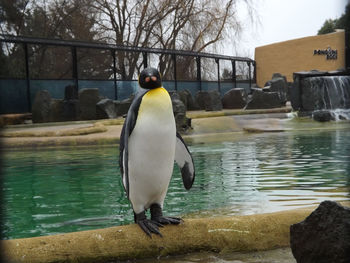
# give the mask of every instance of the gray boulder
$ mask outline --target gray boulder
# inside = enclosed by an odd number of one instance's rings
[[[41,90],[36,93],[32,106],[32,119],[33,123],[43,123],[48,122],[50,121],[50,117],[51,97],[48,91],[46,90]]]
[[[350,81],[350,76],[345,75],[333,76],[333,72],[310,71],[308,72],[297,72],[293,74],[294,82],[293,87],[290,91],[291,95],[291,101],[293,109],[307,112],[311,112],[315,110],[345,108],[350,108],[350,90],[348,89]]]
[[[245,89],[239,88],[235,89],[232,89],[225,93],[222,99],[223,108],[228,109],[241,109],[245,107],[246,103],[246,94]]]
[[[181,90],[183,91],[179,91],[178,93],[180,97],[180,99],[184,104],[186,108],[186,110],[197,110],[199,109],[198,105],[196,105],[195,101],[192,96],[191,92],[187,90]]]
[[[312,113],[312,118],[317,121],[322,122],[327,122],[333,120],[335,120],[335,116],[328,110],[317,110]]]
[[[81,89],[79,92],[79,119],[84,120],[92,120],[96,119],[96,105],[100,99],[99,96],[99,92],[97,88],[90,88],[86,89]]]
[[[116,113],[117,116],[121,116],[126,115],[129,109],[134,98],[134,95],[133,95],[128,98],[121,101],[114,101]]]
[[[75,85],[69,85],[65,87],[65,93],[63,103],[63,119],[66,121],[75,121],[79,119],[79,108],[78,91]]]
[[[64,121],[75,121],[79,119],[79,101],[76,99],[71,99],[69,100],[63,100],[63,113],[62,111]]]
[[[184,105],[186,110],[187,110],[188,98],[188,93],[184,90],[180,91],[177,92],[177,93],[179,97],[179,98],[182,102]]]
[[[96,113],[97,119],[109,119],[116,118],[117,116],[116,108],[115,107],[115,103],[110,99],[101,99],[96,105]]]
[[[327,97],[323,96],[325,95],[324,80],[321,78],[305,78],[300,80],[299,84],[302,91],[301,101],[302,107],[304,111],[310,111],[317,110],[328,109],[330,108],[328,95]]]
[[[269,84],[268,86],[264,86],[262,89],[262,91],[267,92],[273,92],[271,91],[271,87]]]
[[[329,262],[340,263],[344,263],[349,262],[350,258],[350,208],[344,207],[332,201],[325,201],[320,204],[318,208],[314,211],[303,221],[290,227],[290,241],[292,252],[298,263],[304,262],[331,263]]]
[[[65,121],[63,112],[64,106],[63,106],[64,104],[62,99],[53,99],[51,100],[50,109],[50,121],[53,122],[60,122]]]
[[[286,83],[287,81],[286,76],[285,76],[280,73],[273,73],[272,78],[273,79],[283,78]]]
[[[279,73],[275,73],[272,75],[272,79],[266,82],[264,86],[263,91],[268,92],[277,92],[281,101],[282,105],[286,105],[285,104],[288,99],[288,85],[286,77]]]
[[[205,110],[206,106],[206,102],[209,98],[208,92],[206,91],[200,91],[196,93],[195,98],[196,103],[198,106],[200,110]]]
[[[286,81],[285,78],[280,77],[278,78],[273,78],[270,82],[270,91],[273,92],[277,92],[279,96],[281,103],[285,105],[285,104],[287,100],[287,94],[288,86]]]
[[[260,89],[253,89],[253,94],[249,96],[248,102],[245,108],[246,109],[260,109],[277,108],[282,106],[279,95],[277,92],[265,92]]]
[[[168,92],[170,96],[172,101],[175,100],[181,100],[182,102],[179,92],[173,91],[168,91]],[[184,101],[183,104],[185,105]]]
[[[188,120],[186,116],[186,110],[185,106],[181,100],[175,99],[173,100],[172,101],[173,107],[173,111],[175,119],[177,131],[184,131],[188,129]]]
[[[186,131],[190,128],[191,124],[190,123],[190,119],[186,117],[186,107],[181,98],[180,94],[176,92],[172,91],[173,92],[169,92],[172,102],[174,116],[175,118],[177,131],[181,132],[185,132]]]
[[[50,122],[73,121],[78,120],[79,104],[78,100],[69,99],[71,100],[53,99],[47,90],[42,90],[44,91],[39,91],[36,95],[33,105],[32,110],[33,122],[36,123]]]
[[[219,111],[223,108],[219,92],[215,90],[211,90],[213,91],[201,91],[197,92],[195,99],[195,100],[199,107],[199,109],[209,111]]]

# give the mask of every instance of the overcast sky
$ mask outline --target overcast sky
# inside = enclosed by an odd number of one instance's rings
[[[235,55],[248,56],[254,58],[254,51],[255,47],[288,40],[298,38],[316,35],[318,31],[322,26],[326,19],[332,19],[339,18],[345,11],[345,7],[349,0],[254,0],[256,10],[258,14],[259,22],[252,25],[249,20],[244,18],[246,15],[243,8],[240,13],[244,21],[245,20],[242,38],[239,42],[237,49],[238,54],[234,51],[232,46],[225,49],[223,53],[230,55]]]

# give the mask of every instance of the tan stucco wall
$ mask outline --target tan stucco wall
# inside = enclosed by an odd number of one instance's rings
[[[325,71],[338,70],[336,69],[345,68],[345,31],[321,35],[313,36],[297,39],[281,42],[255,48],[255,57],[256,63],[257,83],[259,87],[263,87],[266,82],[271,79],[273,73],[278,72],[287,77],[287,81],[293,82],[293,72],[303,71],[307,71],[315,69]],[[329,47],[333,50],[337,49],[337,59],[327,60],[325,55],[314,55],[314,50],[323,50],[328,48]]]

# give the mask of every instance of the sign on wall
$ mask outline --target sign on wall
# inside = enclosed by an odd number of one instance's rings
[[[326,59],[329,60],[336,60],[337,58],[337,51],[336,49],[334,50],[329,47],[328,48],[323,50],[320,49],[316,50],[315,48],[314,53],[314,55],[326,55]]]

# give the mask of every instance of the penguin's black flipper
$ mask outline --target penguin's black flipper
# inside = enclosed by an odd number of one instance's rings
[[[177,131],[176,136],[176,145],[175,156],[175,160],[179,167],[180,168],[184,186],[188,191],[191,188],[195,178],[195,170],[193,160],[191,154],[188,149],[184,141],[179,133]]]
[[[142,99],[146,92],[145,90],[141,90],[136,96],[132,102],[127,114],[121,133],[120,138],[120,144],[119,163],[123,184],[125,190],[128,198],[129,198],[129,189],[128,166],[128,141],[131,134],[135,126],[138,114],[138,112]]]

